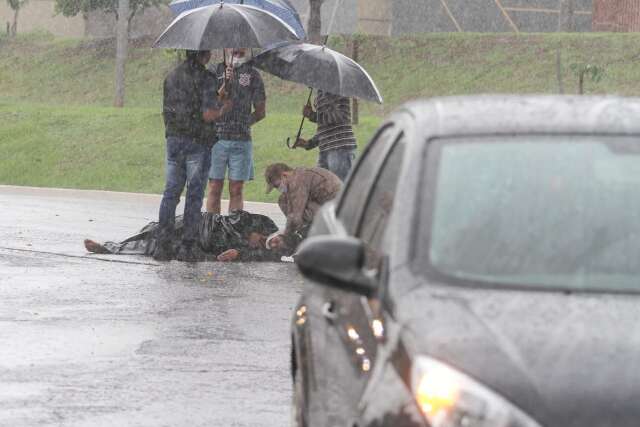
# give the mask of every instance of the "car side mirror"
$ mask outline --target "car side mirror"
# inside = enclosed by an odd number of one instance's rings
[[[377,281],[365,271],[365,246],[361,240],[351,237],[324,236],[310,237],[303,242],[294,257],[295,261],[303,275],[308,278],[327,286],[345,290],[369,297],[375,294],[377,290]]]

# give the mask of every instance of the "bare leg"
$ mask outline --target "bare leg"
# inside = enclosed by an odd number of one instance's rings
[[[207,209],[207,213],[217,214],[221,214],[221,201],[222,193],[224,185],[224,180],[210,180],[208,186]]]
[[[88,239],[87,239],[85,240],[84,241],[84,245],[87,251],[92,253],[103,254],[108,254],[111,252],[102,245],[92,240]]]
[[[230,197],[229,212],[236,210],[244,210],[243,191],[244,181],[233,181],[229,180],[229,191]]]

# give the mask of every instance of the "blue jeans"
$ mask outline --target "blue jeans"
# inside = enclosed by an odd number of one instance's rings
[[[320,151],[318,161],[318,167],[326,169],[332,172],[340,178],[344,182],[348,176],[356,156],[355,153],[355,149],[347,148],[341,148],[327,151]]]
[[[186,200],[184,212],[184,222],[183,241],[195,241],[198,236],[204,192],[210,161],[210,150],[207,145],[196,143],[192,137],[177,137],[169,136],[166,142],[166,183],[162,201],[160,206],[158,240],[172,240],[174,235],[175,217],[176,208],[180,201],[180,196],[186,184]]]

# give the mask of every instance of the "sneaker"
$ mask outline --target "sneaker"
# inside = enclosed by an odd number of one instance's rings
[[[195,262],[201,262],[205,260],[205,255],[204,253],[195,242],[183,242],[175,258],[179,261],[188,262],[192,263]]]
[[[157,261],[170,261],[174,258],[174,254],[173,245],[169,242],[164,242],[158,244],[153,254],[153,258]]]

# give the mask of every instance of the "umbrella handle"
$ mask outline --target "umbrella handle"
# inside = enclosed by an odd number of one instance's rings
[[[225,48],[223,50],[223,62],[225,70],[224,73],[223,86],[219,89],[218,93],[221,98],[224,99],[230,98],[232,88],[232,84],[231,80],[227,79],[226,74],[227,67],[228,67]],[[231,62],[229,66],[233,73],[234,69],[233,64],[233,60],[231,57]]]
[[[299,129],[296,138],[292,146],[290,143],[290,137],[286,139],[286,144],[289,149],[296,149],[304,126],[304,124],[306,117],[303,115]],[[306,105],[310,105],[311,99],[313,92],[313,88],[310,88],[310,91]]]

